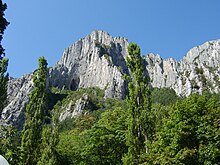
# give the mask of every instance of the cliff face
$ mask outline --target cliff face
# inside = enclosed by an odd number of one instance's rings
[[[21,77],[22,78],[14,79],[10,79],[8,85],[8,104],[3,110],[2,114],[0,118],[0,125],[9,124],[17,125],[20,127],[22,126],[24,119],[24,110],[29,100],[29,95],[33,88],[32,75],[33,74],[28,74]]]
[[[202,91],[207,90],[212,92],[216,92],[216,93],[220,91],[220,81],[219,77],[220,73],[220,40],[211,41],[207,42],[202,45],[192,48],[183,58],[180,62],[178,62],[172,58],[165,60],[161,59],[159,55],[155,55],[151,54],[144,56],[143,58],[146,62],[146,67],[152,82],[152,86],[157,87],[169,87],[174,89],[178,95],[187,96],[191,94],[192,92],[197,93],[202,93]]]
[[[55,66],[49,69],[49,73],[48,82],[50,86],[75,90],[81,88],[94,87],[98,87],[105,90],[105,97],[115,97],[124,99],[127,91],[127,85],[121,76],[125,73],[129,73],[125,60],[128,54],[127,51],[128,42],[126,38],[120,37],[113,38],[107,33],[103,31],[94,31],[89,35],[81,39],[66,49],[65,49],[62,57]],[[193,92],[201,92],[206,89],[212,92],[219,92],[220,81],[219,77],[220,73],[220,40],[207,42],[200,46],[191,49],[181,61],[179,62],[173,59],[163,60],[159,55],[151,54],[143,56],[143,59],[147,74],[151,77],[151,83],[153,87],[169,87],[174,89],[178,95],[187,96]],[[10,79],[8,89],[8,98],[9,102],[8,106],[4,109],[0,119],[0,124],[21,124],[24,119],[24,109],[28,101],[30,91],[34,88],[31,80],[32,74],[27,74],[18,79]]]
[[[119,37],[115,38],[111,37],[108,33],[101,31],[96,31],[85,37],[81,39],[65,50],[61,59],[50,71],[50,85],[61,88],[64,87],[73,90],[80,88],[94,87],[98,87],[102,89],[106,88],[106,97],[112,97],[125,98],[125,94],[126,86],[122,78],[122,72],[127,72],[125,58],[127,54],[127,49],[128,43],[126,39]]]

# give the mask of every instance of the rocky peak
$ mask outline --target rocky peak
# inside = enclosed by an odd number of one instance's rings
[[[179,63],[180,69],[179,67],[179,71],[182,81],[182,88],[179,92],[177,89],[177,93],[187,95],[187,96],[193,92],[197,92],[202,93],[202,91],[207,90],[213,92],[218,92],[220,91],[219,87],[220,83],[219,77],[220,71],[220,58],[219,60],[220,54],[220,40],[213,40],[215,41],[210,41],[203,44],[199,46],[192,48],[186,55]]]
[[[124,82],[122,78],[122,71],[126,73],[127,69],[125,59],[127,52],[128,41],[124,38],[120,37],[113,38],[107,33],[103,31],[94,31],[89,35],[81,39],[66,49],[65,50],[61,59],[50,71],[50,82],[51,86],[56,86],[60,88],[64,86],[69,89],[75,90],[79,88],[95,87],[99,87],[102,89],[106,88],[106,97],[115,97],[124,98],[125,87]]]
[[[167,87],[171,87],[174,82],[175,82],[177,78],[177,74],[178,62],[175,60],[171,58],[166,60],[163,60],[159,55],[149,54],[143,57],[144,61],[146,61],[146,69],[151,79],[151,83],[153,87],[160,87],[158,88]]]
[[[191,49],[189,51],[183,59],[179,62],[172,58],[164,60],[158,55],[153,54],[149,54],[142,57],[146,62],[146,69],[151,79],[152,83],[151,83],[153,87],[169,87],[174,89],[178,95],[187,96],[193,92],[201,94],[205,89],[212,92],[218,92],[220,91],[219,87],[220,83],[219,77],[220,71],[220,40],[213,40],[215,41],[210,41],[198,46]]]

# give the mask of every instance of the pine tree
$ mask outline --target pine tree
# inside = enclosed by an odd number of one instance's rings
[[[21,153],[21,159],[20,164],[25,165],[36,165],[40,156],[40,147],[42,140],[42,134],[43,126],[45,123],[45,117],[47,106],[47,78],[46,80],[48,70],[47,69],[47,63],[46,58],[43,57],[39,58],[39,66],[38,71],[34,74],[33,78],[34,88],[32,92],[31,92],[29,104],[27,105],[26,112],[26,118],[23,131],[22,132]]]
[[[151,109],[150,93],[149,86],[149,78],[145,75],[144,71],[144,67],[140,53],[140,48],[135,43],[131,43],[128,47],[128,51],[129,55],[127,58],[127,65],[131,72],[131,77],[126,76],[126,79],[129,80],[128,89],[129,87],[129,94],[127,98],[127,104],[129,113],[128,122],[128,129],[127,138],[128,152],[123,159],[123,164],[139,164],[139,156],[143,153],[147,152],[147,148],[145,144],[149,137],[151,130],[151,125],[149,116]]]
[[[2,0],[0,0],[0,117],[2,112],[2,111],[5,105],[6,105],[7,95],[7,90],[8,74],[6,73],[8,64],[8,59],[3,57],[5,56],[4,49],[2,46],[1,42],[3,38],[4,31],[8,25],[9,24],[5,18],[4,17],[4,12],[7,8],[7,5],[5,3],[3,4]]]

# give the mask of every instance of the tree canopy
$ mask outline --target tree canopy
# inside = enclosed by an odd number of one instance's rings
[[[4,13],[7,8],[7,5],[0,0],[0,117],[2,112],[2,111],[5,106],[7,103],[7,90],[8,76],[9,78],[7,71],[8,63],[8,59],[3,57],[6,55],[5,54],[4,49],[2,45],[2,41],[4,32],[9,23],[4,16]]]
[[[126,139],[128,147],[128,153],[124,156],[123,161],[124,164],[139,164],[139,156],[143,153],[148,152],[145,142],[147,142],[151,135],[152,131],[152,125],[150,117],[151,109],[151,101],[150,97],[151,93],[149,87],[149,78],[144,71],[144,67],[142,59],[140,55],[140,47],[134,43],[130,43],[128,47],[128,51],[129,55],[126,62],[128,67],[132,73],[130,77],[126,76],[128,83],[128,87],[129,93],[126,100],[128,109],[128,127]]]
[[[42,142],[42,134],[43,126],[45,123],[45,116],[47,108],[47,72],[48,72],[47,67],[47,62],[45,58],[41,57],[40,59],[39,57],[39,67],[37,71],[33,76],[34,90],[31,92],[29,104],[27,106],[25,114],[26,117],[23,130],[22,132],[21,151],[21,162],[20,164],[24,165],[37,164],[38,160],[40,156],[40,145]]]

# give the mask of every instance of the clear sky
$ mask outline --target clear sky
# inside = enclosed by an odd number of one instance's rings
[[[128,38],[130,42],[135,42],[140,45],[142,54],[153,53],[159,54],[164,59],[171,57],[180,60],[187,52],[191,48],[210,40],[220,39],[220,0],[61,0],[3,0],[8,6],[6,13],[6,18],[10,23],[5,33],[3,41],[3,45],[6,50],[6,55],[10,61],[8,70],[11,77],[19,77],[24,74],[33,71],[37,66],[38,57],[45,56],[48,61],[49,66],[53,66],[61,57],[64,49],[79,39],[89,34],[94,30],[102,30],[106,31],[113,36],[122,36]]]

